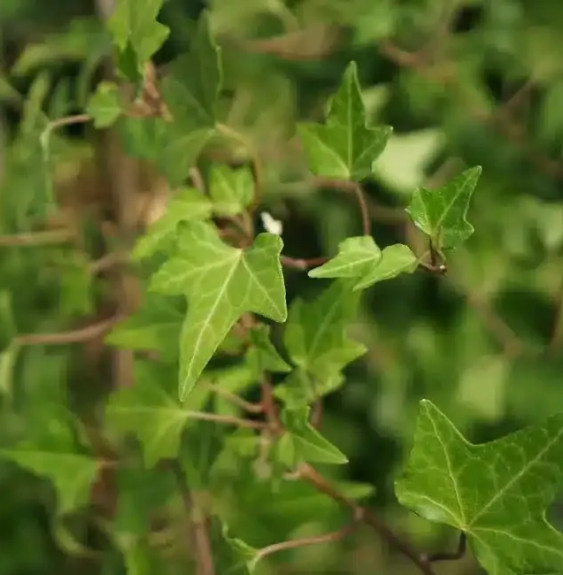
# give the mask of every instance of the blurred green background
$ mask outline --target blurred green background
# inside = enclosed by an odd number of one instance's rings
[[[395,134],[377,164],[377,178],[365,184],[378,245],[405,242],[417,249],[422,241],[402,211],[415,187],[421,183],[439,184],[468,166],[483,165],[483,173],[468,215],[477,232],[451,256],[448,274],[442,278],[423,271],[374,286],[366,295],[351,334],[368,345],[369,352],[348,370],[347,385],[327,398],[323,431],[351,460],[340,477],[376,486],[371,502],[398,529],[427,551],[456,547],[456,533],[421,520],[396,504],[392,484],[409,450],[419,400],[425,396],[437,404],[471,440],[484,442],[563,409],[563,156],[563,4],[558,0],[209,0],[167,0],[159,18],[172,32],[154,61],[159,71],[188,46],[195,19],[207,7],[214,32],[223,49],[226,83],[236,93],[227,116],[259,144],[265,168],[265,205],[284,225],[285,254],[301,258],[335,254],[338,241],[361,232],[361,221],[353,199],[335,191],[310,192],[298,183],[303,159],[289,141],[296,120],[318,119],[349,61],[356,60],[371,121],[393,125]],[[82,112],[88,95],[99,78],[111,44],[100,17],[106,3],[82,0],[1,0],[0,5],[0,219],[2,233],[22,232],[39,218],[50,217],[48,198],[57,193],[63,206],[62,215],[93,233],[85,234],[88,253],[99,255],[101,222],[117,220],[115,198],[110,196],[98,137],[80,127],[61,132],[53,142],[54,182],[50,189],[35,168],[42,161],[41,150],[31,136],[42,109],[51,119]],[[56,331],[102,312],[108,289],[89,278],[79,257],[59,248],[47,251],[6,249],[0,253],[0,334],[6,343],[15,324],[19,333]],[[54,413],[57,394],[68,395],[86,413],[89,401],[112,381],[109,353],[99,342],[85,346],[30,346],[16,353],[4,344],[0,359],[0,389],[3,393],[0,435],[6,444],[14,431],[13,408],[24,409],[33,423]],[[100,555],[76,558],[53,537],[49,516],[52,497],[49,485],[11,465],[0,463],[0,575],[125,572],[118,559],[99,542]],[[328,574],[415,573],[413,566],[391,552],[368,531],[362,530],[342,543],[316,546],[277,556],[263,570],[273,574]],[[266,542],[332,528],[341,520],[317,498],[297,499],[279,510],[253,509],[256,535]],[[124,160],[112,168],[123,175],[139,199],[161,197],[162,182],[151,170]],[[317,284],[300,272],[287,273],[289,298],[317,290]],[[438,566],[438,573],[474,573],[478,571],[470,555],[458,562]],[[561,506],[553,509],[553,522],[563,525]],[[141,222],[142,209],[130,206]]]

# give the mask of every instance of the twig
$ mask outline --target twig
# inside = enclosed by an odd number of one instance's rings
[[[310,465],[306,464],[302,464],[299,469],[299,476],[303,479],[307,481],[319,491],[325,494],[337,502],[353,511],[355,516],[365,524],[369,526],[381,536],[389,545],[397,550],[407,557],[426,575],[435,575],[430,563],[407,542],[397,535],[388,527],[383,523],[381,519],[370,510],[358,504],[354,501],[346,497],[338,491]]]
[[[67,229],[62,229],[60,230],[52,230],[46,231],[25,233],[12,235],[0,236],[0,247],[12,247],[14,246],[27,247],[58,244],[69,242],[74,237],[71,231]]]
[[[61,345],[77,343],[83,343],[100,337],[110,330],[113,326],[123,319],[121,316],[115,316],[79,329],[57,333],[48,333],[26,334],[17,336],[14,341],[18,346],[45,345]]]
[[[57,129],[61,127],[78,124],[84,123],[88,123],[91,119],[90,115],[84,114],[77,115],[69,116],[53,120],[47,125],[47,130],[51,131]]]
[[[210,383],[205,383],[204,386],[212,392],[244,410],[250,413],[257,414],[262,413],[264,409],[263,405],[250,402],[245,400],[237,395],[230,392],[220,387]]]
[[[215,569],[210,541],[205,517],[201,517],[198,510],[188,489],[185,474],[179,462],[175,460],[170,462],[172,471],[176,479],[183,503],[186,514],[189,518],[192,529],[190,535],[195,548],[196,556],[196,563],[197,575],[215,575]]]
[[[329,258],[325,257],[321,257],[306,259],[292,258],[287,256],[281,255],[281,262],[284,267],[291,268],[303,271],[322,265],[327,262]]]
[[[456,550],[452,552],[439,552],[428,556],[427,559],[430,562],[437,562],[458,560],[462,558],[465,554],[467,546],[467,540],[465,532],[461,532],[459,537],[458,546]]]
[[[335,542],[340,541],[349,535],[357,528],[358,524],[354,522],[336,531],[330,532],[322,535],[314,536],[298,539],[289,540],[275,544],[270,545],[259,550],[253,559],[253,564],[267,556],[278,552],[317,544]]]
[[[236,417],[211,413],[188,410],[184,412],[188,418],[219,423],[253,429],[265,429],[269,426],[264,422],[238,418]]]
[[[120,265],[127,262],[129,258],[129,254],[125,252],[112,252],[105,255],[98,259],[91,262],[89,266],[89,270],[91,275],[96,275],[114,267],[115,266]]]
[[[261,391],[262,397],[260,401],[267,418],[270,430],[276,433],[280,431],[281,427],[277,406],[274,398],[273,387],[270,381],[266,375],[264,375],[261,381]]]

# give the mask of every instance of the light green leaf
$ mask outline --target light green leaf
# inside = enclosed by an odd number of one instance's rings
[[[275,386],[274,391],[275,397],[282,401],[289,408],[296,408],[310,405],[320,398],[335,391],[344,384],[345,379],[342,373],[337,371],[322,379],[311,376],[305,369],[298,367],[291,372],[283,381],[281,384]]]
[[[123,111],[123,107],[120,96],[119,90],[116,84],[109,82],[101,82],[97,87],[95,92],[90,98],[86,108],[86,113],[93,118],[95,128],[107,128],[114,124]]]
[[[113,393],[106,408],[106,420],[111,427],[122,432],[135,434],[142,447],[145,464],[149,467],[154,466],[160,459],[177,457],[182,432],[190,413],[180,405],[176,397],[169,393],[176,371],[144,361],[136,361],[133,386],[120,389]]]
[[[209,218],[212,206],[210,201],[195,188],[184,188],[178,191],[167,207],[165,214],[161,216],[137,242],[132,254],[132,259],[138,261],[149,257],[159,251],[165,251],[172,248],[178,225],[181,221],[202,220]]]
[[[59,513],[64,514],[87,505],[90,497],[90,489],[97,475],[99,464],[95,459],[78,453],[53,451],[38,449],[33,445],[22,444],[12,449],[6,449],[0,450],[0,456],[10,460],[34,474],[46,478],[52,482],[57,494]]]
[[[247,359],[255,368],[257,373],[261,374],[265,371],[283,373],[290,372],[292,368],[281,356],[270,339],[270,327],[264,324],[260,324],[249,332],[250,340],[252,345],[247,354]]]
[[[254,182],[251,170],[245,166],[237,169],[231,168],[225,165],[213,165],[210,174],[209,193],[213,202],[213,209],[216,214],[230,216],[242,213],[251,202],[253,197]]]
[[[367,125],[365,108],[357,76],[357,68],[355,62],[351,62],[347,68],[340,87],[331,104],[327,120],[324,125],[312,123],[301,124],[298,129],[303,144],[308,157],[310,169],[315,175],[332,178],[360,180],[373,175],[375,161],[383,150],[392,131],[388,126],[374,128]]]
[[[291,468],[301,461],[332,464],[343,464],[348,463],[347,457],[337,448],[319,433],[309,422],[310,407],[301,407],[303,408],[284,409],[282,413],[282,421],[286,430],[280,441],[279,448],[281,452],[278,456]]]
[[[177,253],[166,262],[152,278],[151,289],[164,294],[186,294],[188,301],[188,311],[182,331],[180,347],[180,370],[179,393],[182,400],[190,392],[205,367],[236,321],[246,312],[256,313],[282,323],[287,319],[285,289],[279,256],[283,245],[281,237],[270,234],[260,234],[251,247],[246,250],[234,248],[221,241],[214,227],[202,222],[182,222]]]
[[[391,279],[403,273],[413,273],[416,269],[418,265],[418,260],[414,254],[408,246],[401,244],[394,244],[383,249],[381,259],[377,265],[362,278],[357,283],[354,287],[355,290],[365,289],[378,282]]]
[[[133,80],[142,76],[144,64],[157,52],[169,35],[169,28],[158,22],[157,17],[164,0],[117,0],[117,5],[107,24],[114,43],[120,52],[121,60],[126,65],[121,67],[126,76]]]
[[[416,189],[406,210],[416,226],[431,238],[435,248],[439,250],[443,249],[454,248],[467,239],[473,233],[474,228],[466,219],[469,203],[482,171],[480,165],[465,171],[437,190],[431,190],[421,187]]]
[[[546,518],[546,511],[563,485],[563,415],[553,416],[543,424],[531,426],[492,442],[478,445],[471,444],[464,439],[449,419],[429,401],[425,400],[421,402],[414,444],[405,473],[396,483],[395,490],[400,502],[430,520],[450,525],[466,533],[477,558],[490,574],[513,573],[553,573],[563,571],[563,534],[550,525]]]
[[[299,299],[292,304],[284,336],[284,343],[293,362],[315,378],[321,384],[335,376],[349,363],[357,358],[365,352],[364,346],[347,338],[346,327],[356,314],[359,293],[353,291],[350,281],[336,281],[317,298],[307,303]]]
[[[185,314],[182,308],[169,299],[155,294],[146,294],[142,306],[132,315],[117,325],[104,339],[107,344],[128,349],[143,350],[155,350],[159,352],[161,359],[175,361],[178,357],[178,343]]]

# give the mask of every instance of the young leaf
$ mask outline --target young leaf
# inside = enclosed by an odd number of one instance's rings
[[[162,45],[169,35],[169,28],[160,23],[156,19],[164,0],[118,0],[115,10],[109,19],[107,25],[114,42],[120,53],[120,67],[125,75],[131,80],[135,80],[142,76],[144,65]]]
[[[474,228],[466,219],[469,203],[482,171],[480,165],[465,171],[437,190],[430,190],[423,187],[416,189],[406,210],[416,226],[431,238],[435,248],[439,250],[455,248],[473,234]]]
[[[109,82],[101,82],[97,87],[95,92],[91,96],[86,108],[86,113],[92,117],[95,128],[107,128],[114,124],[123,111],[123,107],[120,97],[119,90],[116,84]]]
[[[151,289],[160,293],[174,295],[183,294],[187,296],[189,307],[182,331],[180,345],[180,371],[179,390],[180,398],[184,399],[190,391],[208,362],[235,322],[246,312],[253,312],[283,323],[287,317],[285,289],[279,256],[283,245],[281,237],[270,234],[260,234],[251,247],[246,250],[234,248],[222,242],[211,225],[204,222],[192,221],[183,223],[179,235],[178,251],[166,262],[152,278]]]
[[[356,278],[353,290],[364,289],[380,281],[391,279],[402,273],[412,273],[417,267],[416,257],[407,245],[397,244],[385,248],[382,252],[372,238],[367,236],[349,238],[340,243],[338,255],[319,267],[312,269],[308,275],[313,278]]]
[[[347,68],[340,87],[331,104],[326,124],[307,123],[299,125],[299,133],[307,154],[311,171],[316,175],[331,178],[360,180],[372,175],[376,159],[382,152],[392,131],[388,126],[374,128],[367,125],[365,109],[357,76],[357,68],[355,62],[351,62]]]
[[[529,427],[490,443],[475,445],[466,441],[448,418],[429,401],[425,400],[421,402],[414,444],[405,473],[396,483],[395,490],[400,502],[430,520],[448,524],[466,533],[478,560],[489,573],[553,573],[563,571],[563,534],[550,525],[545,517],[546,509],[553,501],[563,482],[563,415],[553,416],[543,424]]]
[[[87,505],[89,500],[90,489],[98,473],[99,463],[93,458],[77,453],[62,451],[49,451],[24,443],[12,449],[0,449],[0,456],[12,461],[21,467],[37,475],[44,477],[52,482],[57,493],[59,514],[64,514]]]
[[[247,354],[247,359],[255,368],[258,374],[262,374],[265,371],[283,373],[290,372],[292,368],[281,356],[273,344],[270,339],[270,327],[260,323],[256,328],[250,330],[249,336],[252,345]]]
[[[280,451],[279,455],[284,462],[291,467],[302,461],[332,464],[344,464],[348,463],[347,457],[316,430],[309,422],[310,407],[302,407],[291,409],[286,408],[281,414],[285,432],[280,441],[279,447]]]
[[[117,325],[105,338],[106,344],[128,349],[143,350],[155,350],[159,352],[161,359],[175,361],[178,356],[177,343],[179,339],[184,315],[179,306],[173,305],[169,298],[164,298],[155,294],[146,294],[143,304],[135,313]]]
[[[213,202],[213,208],[215,213],[219,215],[228,216],[236,215],[242,213],[252,200],[254,184],[253,177],[250,169],[246,166],[238,169],[234,169],[224,165],[214,165],[211,170],[210,176],[209,193]]]
[[[315,300],[307,303],[298,299],[292,305],[284,335],[284,343],[293,362],[322,383],[340,372],[342,368],[365,352],[364,346],[347,338],[345,330],[349,322],[355,315],[359,298],[358,292],[352,292],[350,281],[336,281]]]
[[[153,467],[160,459],[177,457],[181,435],[188,418],[189,414],[179,403],[177,399],[168,392],[169,384],[175,374],[175,370],[164,369],[147,361],[138,361],[135,365],[135,384],[131,387],[122,388],[112,394],[106,409],[106,420],[111,427],[126,433],[132,433],[137,437],[142,447],[146,467]]]
[[[165,214],[161,216],[137,242],[132,254],[132,259],[138,261],[149,257],[160,250],[165,251],[172,248],[178,224],[183,221],[208,219],[211,214],[212,203],[195,188],[183,188],[176,194],[167,207]]]

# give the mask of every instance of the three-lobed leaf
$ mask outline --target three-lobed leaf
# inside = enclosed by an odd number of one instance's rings
[[[346,69],[339,89],[332,100],[329,113],[325,124],[307,123],[299,125],[299,133],[307,155],[311,171],[318,176],[331,178],[360,180],[373,175],[375,162],[385,147],[392,130],[389,126],[377,127],[369,127],[366,122],[366,114],[357,74],[356,62],[351,62]]]
[[[280,261],[282,242],[281,237],[270,234],[260,234],[251,247],[245,250],[232,247],[224,243],[218,236],[215,228],[209,224],[197,221],[181,223],[177,250],[152,278],[151,289],[164,294],[173,295],[185,294],[188,301],[188,311],[182,330],[180,341],[180,365],[179,392],[182,399],[190,392],[207,364],[236,321],[246,312],[257,313],[278,322],[285,322],[287,315],[284,284]]]
[[[532,426],[489,443],[474,445],[465,440],[448,418],[431,402],[424,400],[421,404],[413,448],[404,475],[396,481],[395,491],[400,502],[430,520],[448,524],[466,533],[478,560],[489,573],[553,573],[563,571],[563,534],[555,529],[546,519],[546,511],[563,485],[563,415],[555,415],[542,424]]]
[[[452,180],[436,190],[432,190],[422,187],[416,189],[406,210],[416,226],[431,238],[434,246],[437,250],[455,248],[472,235],[474,228],[466,219],[468,209],[470,201],[482,171],[479,165],[463,172]]]
[[[399,244],[389,246],[381,250],[370,236],[362,236],[348,238],[339,244],[339,254],[321,266],[311,270],[308,275],[313,278],[352,278],[356,280],[353,286],[353,290],[365,289],[378,282],[394,278],[402,273],[412,273],[416,268],[418,263],[416,257],[407,245]]]

